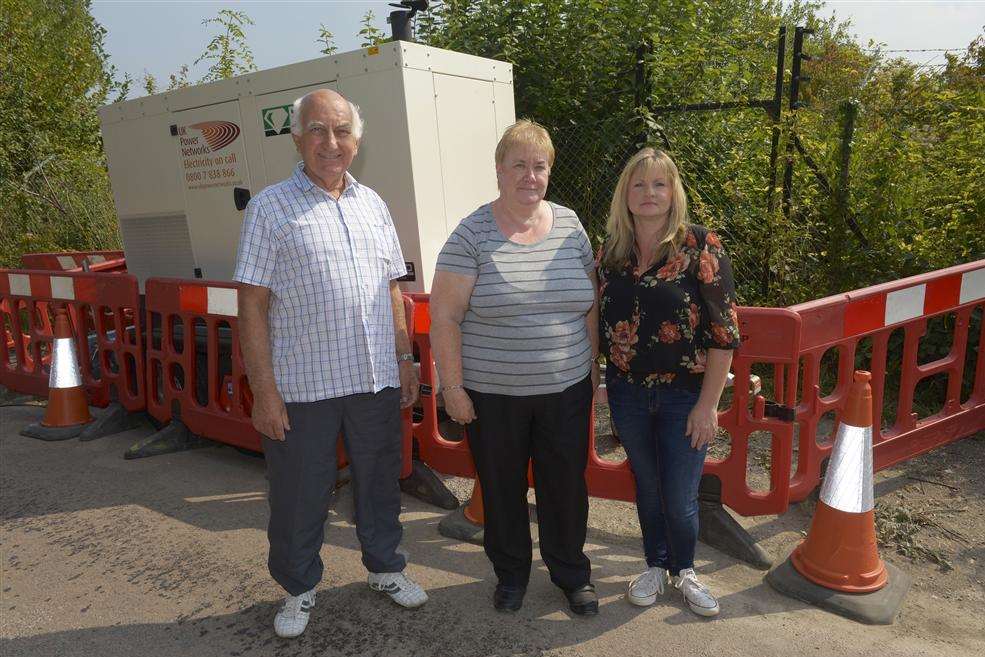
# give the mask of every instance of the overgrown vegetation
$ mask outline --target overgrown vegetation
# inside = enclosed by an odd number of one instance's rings
[[[0,266],[18,266],[20,253],[120,248],[118,228],[99,129],[98,108],[127,97],[134,82],[128,75],[119,76],[110,64],[104,45],[105,30],[91,17],[88,0],[0,0],[0,86]],[[256,69],[244,30],[253,21],[243,12],[223,10],[203,24],[219,28],[195,63],[206,61],[210,65],[201,82],[223,79]],[[185,65],[169,78],[168,90],[189,85],[189,69]],[[148,94],[160,91],[154,77],[145,72],[140,85]]]
[[[116,219],[103,155],[96,111],[101,106],[118,98],[122,90],[114,80],[114,70],[109,66],[103,44],[105,32],[88,13],[88,5],[71,0],[0,0],[0,128],[0,266],[18,265],[19,253],[119,247]]]
[[[418,38],[432,45],[508,61],[514,64],[516,115],[532,117],[552,130],[559,150],[550,195],[578,210],[595,240],[600,240],[611,189],[624,159],[643,141],[661,144],[673,154],[685,175],[695,220],[722,231],[734,262],[742,302],[752,305],[782,306],[983,257],[985,253],[985,45],[982,37],[937,69],[920,68],[903,60],[888,60],[854,42],[843,25],[817,19],[818,3],[808,1],[578,0],[446,0],[418,17]],[[128,93],[133,80],[116,81],[102,44],[104,32],[88,12],[88,3],[65,0],[0,0],[0,34],[5,75],[0,80],[0,218],[3,222],[0,264],[15,265],[20,252],[119,246],[95,109]],[[776,37],[779,26],[810,25],[815,31],[808,41],[810,82],[802,90],[807,107],[778,117],[780,159],[773,176],[768,161],[774,123],[763,109],[651,114],[642,109],[697,102],[766,99],[773,95]],[[242,11],[223,10],[204,22],[218,29],[198,60],[212,64],[202,82],[254,70],[246,32],[252,20]],[[780,202],[783,157],[795,134],[818,169],[814,171],[795,153],[792,206],[786,215]],[[358,32],[364,46],[385,38],[367,13]],[[638,45],[652,44],[644,55],[648,86],[636,82]],[[333,34],[322,24],[317,40],[322,53],[335,52]],[[170,78],[168,89],[189,84],[187,66]],[[160,90],[156,80],[145,74],[141,87],[148,93]],[[844,133],[849,113],[856,127],[849,142]],[[785,67],[789,85],[790,47]]]
[[[513,62],[517,115],[534,118],[554,132],[559,150],[550,193],[579,212],[597,242],[602,236],[609,196],[622,162],[644,140],[669,149],[686,177],[695,220],[718,228],[727,238],[744,304],[782,306],[985,257],[985,208],[985,42],[979,38],[962,56],[950,56],[942,69],[928,71],[902,60],[886,60],[853,41],[844,25],[817,19],[818,2],[673,1],[667,2],[481,0],[443,3],[421,18],[419,33],[433,45]],[[819,171],[814,172],[796,155],[791,212],[786,217],[779,202],[783,157],[771,187],[769,159],[773,123],[763,109],[649,114],[639,106],[662,107],[702,102],[732,102],[773,97],[777,33],[780,25],[810,25],[814,30],[807,47],[815,59],[805,65],[812,80],[802,89],[807,108],[779,116],[781,156],[796,134]],[[843,124],[850,107],[857,115],[848,176],[840,171]],[[647,96],[638,104],[635,70],[637,44],[652,43],[646,56]],[[789,87],[792,37],[787,47],[786,83]],[[847,226],[855,221],[865,243]]]

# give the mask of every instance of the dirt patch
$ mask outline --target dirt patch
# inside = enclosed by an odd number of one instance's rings
[[[875,474],[876,514],[877,532],[882,558],[897,565],[913,577],[915,586],[928,592],[931,598],[973,602],[978,614],[985,610],[985,431],[975,434]],[[814,501],[810,499],[794,505],[783,515],[739,519],[776,558],[782,558],[806,535],[814,509]],[[754,434],[750,437],[747,476],[750,487],[765,490],[769,488],[770,466],[770,434]],[[596,450],[604,460],[619,461],[625,459],[625,451],[613,434],[607,404],[597,404],[595,411]],[[708,453],[709,458],[725,459],[731,450],[728,432],[720,430]],[[834,423],[827,417],[826,426],[819,429],[819,435],[831,435]],[[624,522],[621,534],[630,532],[633,522]],[[770,531],[757,531],[756,527],[770,527]]]

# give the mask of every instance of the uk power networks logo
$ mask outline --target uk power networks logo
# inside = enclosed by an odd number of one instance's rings
[[[240,129],[238,125],[232,122],[226,121],[208,121],[189,125],[188,127],[200,131],[207,144],[210,152],[216,152],[226,147],[236,140],[240,134]]]

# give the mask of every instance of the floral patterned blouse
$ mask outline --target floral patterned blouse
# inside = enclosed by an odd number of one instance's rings
[[[678,252],[657,262],[646,272],[639,272],[635,256],[622,271],[611,270],[600,263],[606,244],[598,252],[598,274],[600,286],[600,351],[606,357],[609,373],[648,387],[663,385],[698,392],[701,386],[708,348],[735,349],[740,345],[735,306],[736,298],[731,267],[718,236],[702,226],[689,225],[683,245]]]

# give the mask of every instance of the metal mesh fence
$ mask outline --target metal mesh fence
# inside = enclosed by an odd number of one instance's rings
[[[594,245],[598,246],[603,239],[613,191],[624,164],[645,142],[642,120],[630,117],[583,125],[572,125],[551,131],[556,153],[548,196],[551,200],[571,208],[578,214]]]
[[[756,298],[770,270],[768,264],[773,248],[767,237],[775,210],[770,211],[770,155],[772,124],[763,110],[750,108],[725,112],[676,113],[657,118],[656,122],[647,122],[637,117],[587,125],[574,125],[551,131],[557,151],[548,198],[576,210],[596,247],[603,239],[613,191],[625,162],[642,146],[649,145],[666,151],[678,165],[689,201],[690,221],[718,230],[727,244],[760,244],[764,247],[753,252],[742,249],[730,253],[743,296]]]

